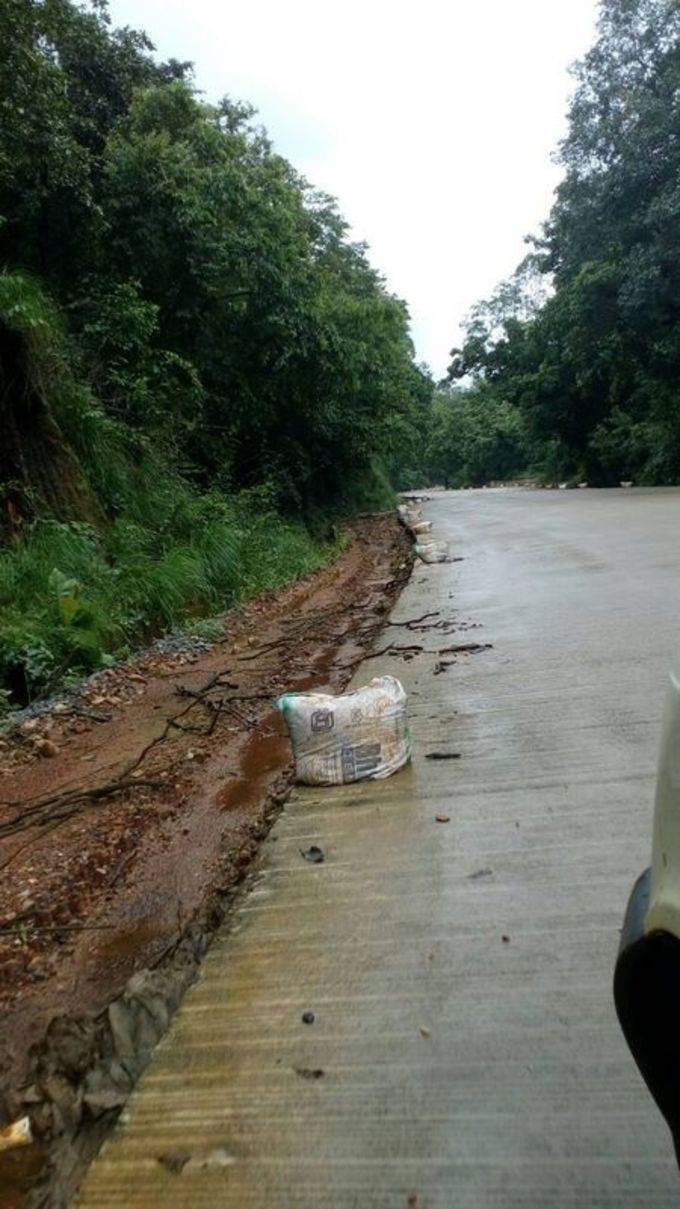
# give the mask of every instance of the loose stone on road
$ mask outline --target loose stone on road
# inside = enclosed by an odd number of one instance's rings
[[[400,623],[434,610],[455,624],[454,638],[425,627],[417,638],[426,650],[407,661],[388,653],[357,668],[355,685],[383,671],[399,675],[407,690],[414,747],[413,766],[389,780],[326,790],[297,790],[279,820],[246,889],[114,1134],[91,1169],[76,1203],[82,1206],[237,1207],[504,1209],[671,1207],[678,1204],[678,1178],[666,1129],[643,1086],[614,1019],[611,978],[625,902],[634,879],[649,861],[653,791],[666,666],[678,639],[680,491],[535,492],[514,490],[435,494],[423,510],[461,562],[416,568],[390,620]],[[442,646],[454,647],[472,624],[483,651],[450,653],[444,674],[433,675]],[[376,645],[399,644],[404,628],[389,629]],[[323,864],[300,859],[313,845],[323,850]]]

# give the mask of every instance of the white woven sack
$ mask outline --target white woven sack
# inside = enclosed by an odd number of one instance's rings
[[[441,563],[448,561],[448,546],[446,543],[431,541],[419,542],[415,544],[415,553],[421,560],[428,564]]]
[[[278,700],[277,706],[284,716],[291,738],[296,769],[296,778],[299,782],[316,785],[333,785],[368,779],[383,779],[393,774],[411,758],[411,742],[406,723],[406,694],[400,682],[391,675],[372,679],[365,687],[346,694],[287,693]]]

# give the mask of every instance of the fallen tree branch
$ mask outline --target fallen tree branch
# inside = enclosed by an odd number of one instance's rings
[[[427,621],[428,618],[432,618],[440,616],[439,610],[428,612],[420,617],[403,621],[389,621],[389,625],[393,627],[402,627],[409,628]]]
[[[365,661],[376,659],[386,654],[414,653],[422,653],[424,648],[420,645],[399,646],[395,644],[388,644],[388,645],[374,652],[366,652],[357,658],[347,663],[341,665],[341,670],[345,671],[354,667]]]
[[[293,646],[302,636],[307,634],[320,624],[332,617],[340,617],[354,608],[352,602],[344,605],[316,612],[311,617],[301,620],[293,630],[266,644],[254,649],[251,653],[238,656],[238,663],[254,661],[261,656],[286,644]]]
[[[30,927],[32,934],[94,930],[114,930],[118,925],[114,924],[65,924],[43,925],[38,926],[30,924],[30,917],[25,926]],[[23,921],[12,921],[8,924],[0,925],[0,935],[11,935],[15,933],[21,934]]]
[[[0,824],[0,840],[32,826],[38,827],[56,818],[62,819],[64,815],[60,813],[62,808],[69,810],[85,801],[97,801],[123,791],[139,787],[160,788],[166,787],[166,783],[162,780],[135,778],[123,777],[103,785],[49,796],[40,800],[22,811],[20,817]],[[9,807],[18,808],[22,803],[8,802]],[[57,813],[50,808],[56,808]]]
[[[479,644],[481,643],[467,643],[454,645],[440,649],[437,654],[442,655],[452,653],[476,653],[493,648],[493,644],[489,643]]]

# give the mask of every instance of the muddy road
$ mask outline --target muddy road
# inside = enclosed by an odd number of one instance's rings
[[[302,582],[226,615],[223,638],[205,650],[152,651],[104,673],[41,718],[28,720],[0,745],[0,1005],[4,1019],[0,1047],[0,1115],[9,1121],[30,1107],[36,1132],[47,1136],[76,1129],[83,1112],[82,1090],[71,1092],[95,1063],[110,1027],[105,1011],[137,973],[170,966],[170,1007],[192,975],[213,929],[292,784],[289,745],[273,703],[280,692],[315,687],[340,690],[379,629],[409,571],[409,543],[392,517],[362,519],[350,527],[348,545],[337,561]],[[42,1161],[41,1149],[0,1156],[0,1204],[22,1204],[21,1187]],[[109,1090],[88,1108],[115,1107]],[[75,1022],[84,1017],[101,1023],[84,1031]]]
[[[115,1130],[90,1168],[73,1202],[80,1209],[408,1209],[669,1209],[678,1205],[678,1177],[670,1135],[640,1077],[615,1019],[611,983],[623,913],[633,881],[649,860],[655,775],[667,663],[679,640],[678,607],[680,491],[486,491],[434,494],[423,508],[435,540],[447,541],[459,562],[417,567],[356,682],[395,669],[407,692],[413,762],[391,779],[329,788],[295,787],[264,846],[253,873]],[[392,643],[417,647],[408,662],[377,654]],[[323,849],[325,863],[311,866],[299,854],[312,843]]]

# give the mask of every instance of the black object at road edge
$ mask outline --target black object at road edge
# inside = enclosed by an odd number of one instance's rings
[[[300,850],[300,853],[303,858],[310,863],[317,864],[323,863],[326,858],[322,849],[316,845],[312,845],[307,851]]]
[[[680,1053],[677,1024],[680,1007],[680,941],[668,932],[644,933],[644,921],[649,903],[651,873],[649,868],[637,881],[631,895],[626,913],[614,978],[614,996],[617,1014],[625,1037],[644,1080],[669,1126],[680,1166]]]

